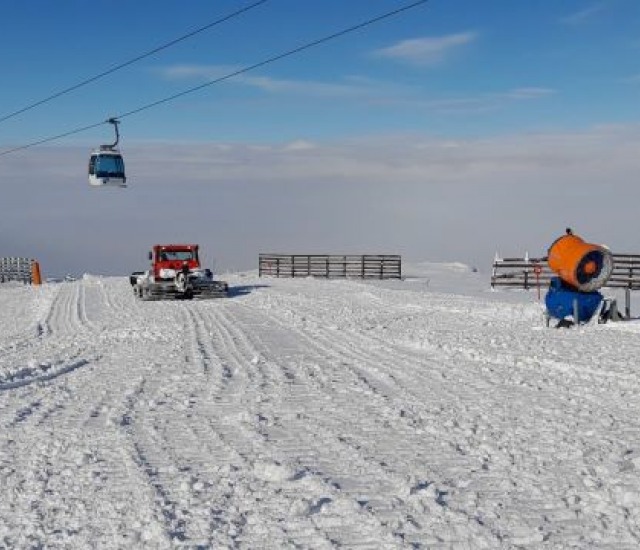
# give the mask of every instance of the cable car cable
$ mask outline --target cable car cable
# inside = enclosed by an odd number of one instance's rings
[[[269,1],[270,0],[258,0],[258,1],[221,18],[182,36],[135,57],[114,67],[53,94],[45,98],[4,116],[0,117],[0,123],[66,94],[133,64],[138,61],[151,56],[180,42],[192,37],[197,34],[218,25],[242,14],[243,13]]]
[[[218,78],[157,101],[145,105],[111,118],[120,119],[133,115],[171,101],[209,86],[213,85],[287,57],[363,28],[428,2],[430,0],[419,0],[412,3],[324,37],[305,44],[283,53],[274,56],[262,61],[230,73]],[[0,152],[0,157],[38,145],[57,140],[74,134],[83,132],[109,122],[107,120],[70,131],[8,150]]]
[[[122,114],[117,118],[124,118],[159,105],[173,100],[204,88],[221,82],[298,53],[370,25],[379,21],[393,16],[427,2],[430,0],[420,0],[364,22],[308,43],[283,53],[225,75],[192,88],[183,91],[163,99]]]
[[[60,134],[46,138],[30,143],[26,145],[17,147],[6,151],[0,152],[0,156],[4,156],[18,151],[23,150],[54,141],[79,133],[101,126],[107,123],[107,121],[102,121]]]

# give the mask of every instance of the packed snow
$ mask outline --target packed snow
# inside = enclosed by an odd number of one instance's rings
[[[404,281],[379,281],[258,278],[255,272],[229,274],[230,298],[205,301],[137,302],[126,277],[93,276],[35,287],[0,284],[0,548],[304,549],[357,548],[387,549],[576,548],[637,549],[640,545],[640,321],[586,325],[569,329],[546,328],[536,291],[491,291],[488,276],[457,263],[406,265]]]

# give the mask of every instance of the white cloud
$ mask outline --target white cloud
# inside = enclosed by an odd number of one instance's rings
[[[519,87],[502,92],[486,93],[472,96],[431,99],[425,99],[413,97],[398,97],[393,100],[388,100],[389,103],[407,105],[430,110],[444,114],[459,114],[482,113],[499,110],[510,104],[517,102],[539,100],[549,97],[557,92],[553,89],[541,87]]]
[[[423,66],[430,66],[438,64],[442,62],[455,50],[472,43],[477,37],[477,33],[473,32],[460,33],[437,37],[427,37],[404,40],[391,46],[374,51],[372,55],[385,58]]]
[[[608,126],[581,132],[512,135],[481,139],[457,139],[418,135],[391,135],[332,142],[309,142],[304,136],[287,143],[213,143],[129,145],[124,152],[130,187],[126,189],[91,189],[86,181],[87,147],[35,148],[2,158],[3,177],[13,185],[4,189],[0,236],[8,247],[4,254],[38,257],[47,274],[83,273],[125,274],[144,265],[144,251],[156,241],[187,240],[199,242],[222,270],[254,268],[258,251],[331,251],[392,250],[415,259],[457,261],[483,266],[490,263],[499,242],[504,253],[522,253],[522,243],[529,240],[542,246],[568,225],[619,250],[638,251],[635,235],[627,226],[610,220],[633,219],[640,196],[640,188],[634,182],[640,167],[640,126]]]
[[[475,96],[432,99],[424,97],[421,90],[416,87],[404,86],[395,82],[378,80],[356,75],[345,77],[342,82],[334,83],[314,81],[279,79],[267,76],[243,75],[232,78],[235,83],[256,88],[271,95],[287,95],[328,99],[356,99],[379,105],[401,105],[434,110],[443,113],[480,113],[498,109],[511,102],[543,99],[557,93],[553,89],[542,87],[520,87],[500,92],[480,94]],[[165,69],[163,73],[165,77],[174,79],[197,78],[212,80],[238,69],[228,66],[173,66]]]
[[[604,10],[605,6],[601,3],[596,3],[598,4],[593,4],[576,12],[574,12],[564,17],[560,20],[563,24],[576,25],[581,24],[593,18],[598,14]]]
[[[304,151],[311,150],[316,148],[315,144],[311,142],[306,140],[300,139],[301,140],[296,140],[284,145],[283,149],[287,151]]]
[[[520,88],[516,88],[509,91],[502,95],[508,98],[518,100],[537,99],[547,97],[554,94],[556,92],[553,90],[548,88],[534,87],[524,87]]]
[[[315,81],[310,81],[279,79],[263,76],[245,76],[237,80],[241,83],[258,88],[268,93],[291,94],[329,98],[332,97],[339,97],[360,96],[370,94],[372,90],[370,87],[360,84],[344,83],[330,83]]]
[[[213,80],[235,72],[242,68],[238,66],[212,65],[173,65],[161,69],[157,71],[164,78],[171,80],[200,79]]]
[[[243,73],[228,79],[229,82],[251,87],[270,94],[282,94],[303,95],[307,97],[337,98],[360,97],[375,95],[381,87],[388,88],[389,84],[375,81],[364,77],[354,76],[346,77],[340,82],[328,82],[305,80],[281,79],[268,76],[256,76]],[[194,79],[208,81],[213,81],[234,73],[242,69],[240,66],[213,66],[191,65],[178,65],[164,68],[160,73],[164,78],[175,80]]]

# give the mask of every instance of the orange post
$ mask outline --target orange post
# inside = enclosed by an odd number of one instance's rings
[[[41,285],[42,283],[40,268],[39,264],[37,261],[33,261],[31,267],[31,274],[32,284],[35,285]]]

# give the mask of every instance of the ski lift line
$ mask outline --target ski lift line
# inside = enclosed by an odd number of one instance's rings
[[[279,54],[254,64],[227,74],[218,78],[157,101],[145,105],[130,111],[121,114],[112,118],[119,119],[131,116],[205,88],[224,81],[290,56],[371,25],[426,3],[430,0],[418,0],[411,3],[363,22],[344,29],[324,37],[302,45],[286,52]],[[109,122],[107,120],[45,139],[1,152],[0,157],[78,133],[83,132]]]
[[[117,129],[117,125],[119,122],[116,117],[112,117],[107,120],[89,125],[54,136],[42,139],[38,141],[34,142],[8,150],[0,152],[0,157],[6,155],[50,142],[54,141],[79,133],[110,123],[115,125],[116,131],[116,142],[114,146],[119,142],[119,134]]]
[[[4,151],[0,152],[0,157],[50,142],[58,140],[79,133],[81,133],[100,126],[107,123],[107,120],[102,122],[96,123],[63,133],[36,141],[28,144]]]
[[[0,117],[0,123],[62,96],[73,91],[144,59],[213,27],[223,23],[269,1],[270,0],[259,0],[252,4],[240,9],[206,25],[151,50],[109,69],[53,94],[45,98],[4,116]]]
[[[124,113],[118,116],[118,118],[124,118],[141,112],[171,101],[189,94],[219,83],[296,54],[368,26],[428,2],[430,0],[419,0],[413,3],[355,25],[319,39],[315,40],[283,53],[274,56],[262,61],[227,74],[215,79],[165,98]]]

